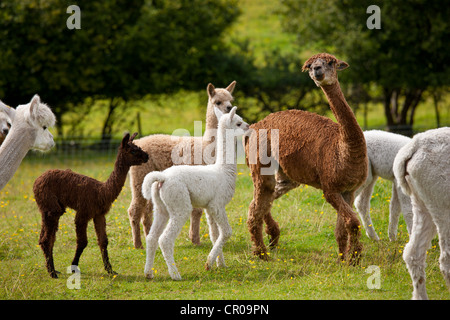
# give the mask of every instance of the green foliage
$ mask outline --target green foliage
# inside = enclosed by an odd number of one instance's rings
[[[450,36],[448,25],[449,7],[443,6],[441,1],[412,0],[408,1],[387,1],[355,0],[337,1],[283,0],[284,27],[297,35],[299,43],[304,47],[322,51],[330,50],[342,59],[346,59],[351,67],[348,72],[348,81],[367,85],[374,83],[383,88],[383,98],[388,125],[412,125],[415,111],[424,91],[450,85],[449,67],[450,52],[447,47]],[[370,15],[365,12],[370,5],[378,5],[381,10],[381,29],[368,30],[366,22]]]
[[[129,1],[117,0],[104,2],[92,1],[78,1],[81,11],[81,29],[69,30],[66,26],[68,2],[63,0],[40,1],[36,0],[19,1],[5,0],[0,5],[0,75],[0,96],[11,106],[26,102],[32,94],[39,93],[45,102],[52,106],[59,121],[70,107],[81,103],[88,97],[110,99],[109,114],[105,121],[105,127],[118,105],[124,106],[125,101],[139,98],[148,93],[157,93],[181,89],[204,89],[210,77],[223,78],[223,68],[218,57],[224,57],[225,49],[221,35],[239,14],[234,0],[209,1],[193,0],[150,1],[138,0]]]

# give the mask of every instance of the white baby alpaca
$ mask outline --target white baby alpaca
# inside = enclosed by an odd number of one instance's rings
[[[411,141],[411,138],[401,135],[378,130],[364,131],[367,148],[368,160],[369,160],[367,181],[356,191],[355,205],[367,234],[372,240],[379,240],[372,223],[370,215],[370,202],[374,186],[378,177],[392,181],[392,193],[389,208],[390,214],[388,235],[392,242],[396,239],[397,230],[400,212],[403,212],[408,232],[411,233],[412,223],[412,210],[410,198],[404,194],[394,178],[393,167],[394,160],[399,150],[405,145]]]
[[[213,246],[206,263],[206,270],[210,269],[215,259],[219,267],[225,266],[222,250],[223,245],[231,235],[232,231],[227,218],[225,207],[232,199],[235,189],[235,181],[237,169],[236,164],[236,145],[235,140],[237,135],[242,135],[248,130],[249,126],[240,116],[236,115],[236,106],[227,114],[223,114],[217,107],[214,110],[219,121],[217,136],[216,163],[211,165],[197,166],[182,165],[171,167],[161,172],[152,172],[147,174],[142,185],[142,192],[145,199],[152,199],[154,209],[154,220],[146,240],[146,263],[144,273],[149,279],[154,277],[152,269],[156,250],[159,244],[172,280],[182,280],[176,267],[173,255],[175,240],[189,216],[193,208],[205,208],[210,236]]]
[[[397,181],[403,191],[411,197],[413,212],[413,225],[409,240],[404,250],[403,257],[413,282],[413,299],[427,299],[425,269],[427,252],[437,231],[439,237],[440,255],[439,261],[441,270],[448,287],[450,290],[450,163],[450,127],[430,130],[416,135],[407,145],[400,149],[394,161],[394,173]]]

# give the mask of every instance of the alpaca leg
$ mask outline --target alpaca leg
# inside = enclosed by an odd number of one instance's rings
[[[60,215],[48,212],[42,215],[42,224],[40,237],[39,241],[39,245],[40,245],[45,257],[47,270],[52,278],[58,278],[57,274],[60,273],[55,270],[53,256],[53,249],[54,243],[56,239],[56,233],[58,229],[58,224]]]
[[[118,274],[112,270],[112,267],[110,263],[107,249],[108,241],[106,231],[106,220],[105,215],[99,215],[95,217],[94,218],[94,224],[97,237],[98,244],[101,252],[103,262],[105,269],[109,274],[114,274],[112,275]]]
[[[153,205],[151,200],[147,200],[149,201],[146,201],[145,209],[142,214],[141,218],[141,222],[143,226],[145,238],[149,233],[152,225],[153,213],[152,215],[153,209]]]
[[[336,226],[334,231],[336,240],[338,245],[339,255],[341,260],[345,260],[346,253],[348,242],[348,234],[346,230],[345,224],[344,217],[338,213],[337,216]]]
[[[199,230],[200,226],[200,221],[202,214],[203,210],[199,208],[194,208],[191,214],[190,228],[189,233],[189,237],[194,245],[200,245],[200,234]]]
[[[389,225],[388,232],[390,241],[395,241],[396,239],[398,227],[398,223],[400,215],[401,209],[400,201],[398,192],[395,184],[393,182],[392,187],[392,193],[389,208],[390,215],[389,218]]]
[[[435,209],[437,208],[430,209],[430,213],[437,228],[439,238],[440,254],[439,263],[440,261],[440,269],[446,282],[448,288],[450,291],[450,220],[447,219],[450,217],[450,208],[445,208]]]
[[[278,223],[274,220],[272,216],[270,211],[264,215],[264,221],[266,225],[265,232],[270,236],[269,247],[272,249],[277,247],[279,239],[280,231]]]
[[[217,212],[212,209],[208,209],[206,215],[208,223],[209,229],[210,238],[213,246],[213,248],[218,239],[220,234],[220,231],[213,215]],[[223,254],[220,250],[220,252],[217,257],[216,262],[218,267],[226,267],[223,255]],[[208,264],[209,259],[207,262],[205,266],[206,270],[209,270],[212,265],[212,260],[210,264]],[[214,212],[214,214],[211,213]]]
[[[403,256],[405,262],[413,283],[413,292],[412,299],[416,300],[421,299],[428,299],[426,291],[426,276],[425,272],[426,262],[426,252],[431,245],[431,241],[436,233],[436,228],[428,211],[422,202],[422,201],[416,199],[413,194],[411,198],[413,205],[413,210],[414,218],[412,232],[408,243],[406,244]]]
[[[154,221],[148,234],[146,238],[146,262],[144,272],[145,276],[149,279],[152,279],[154,276],[153,267],[155,255],[156,251],[158,247],[158,240],[163,232],[169,218],[169,216],[166,210],[164,205],[158,203],[155,207],[154,216]]]
[[[406,223],[408,234],[411,234],[412,230],[413,222],[413,213],[412,209],[411,200],[409,196],[405,195],[399,186],[394,181],[397,192],[397,195],[399,199],[399,202],[401,207],[401,211],[403,214],[404,219]]]
[[[263,227],[264,218],[268,213],[270,216],[270,211],[274,197],[275,180],[274,176],[264,175],[260,175],[258,167],[252,172],[252,176],[254,187],[254,194],[253,199],[249,207],[247,224],[250,233],[254,248],[253,249],[253,253],[263,259],[267,260],[268,258],[266,248],[264,244],[262,231]],[[279,234],[279,228],[275,225],[271,225],[273,236],[277,236],[275,232],[278,228],[278,236]]]
[[[187,220],[191,211],[190,209],[185,215],[175,215],[170,212],[170,218],[167,226],[160,237],[158,242],[167,265],[168,269],[170,275],[173,280],[182,280],[181,276],[178,271],[174,259],[174,244],[177,237],[181,231],[184,224]]]
[[[355,206],[358,213],[361,219],[363,225],[366,231],[367,236],[373,240],[379,241],[379,238],[373,226],[370,214],[370,202],[373,191],[373,188],[377,180],[377,178],[375,175],[370,182],[364,186],[360,193],[355,200]]]
[[[214,214],[216,213],[213,209],[209,208],[206,212],[207,223],[208,223],[210,239],[213,246],[216,242],[219,236],[219,230],[217,224],[214,219]],[[219,266],[219,264],[223,262],[224,265],[223,255],[219,256],[217,256],[217,266]],[[212,264],[210,265],[208,263],[208,259],[204,269],[209,270]]]
[[[448,288],[450,291],[450,224],[447,223],[447,225],[444,225],[442,229],[438,227],[439,240],[440,250],[440,256],[439,260],[440,264],[440,269],[446,282]]]
[[[77,246],[76,251],[72,264],[78,266],[80,257],[83,251],[87,245],[88,244],[87,233],[87,227],[88,221],[80,221],[76,218],[75,222],[76,228]]]
[[[140,223],[141,219],[145,216],[145,212],[147,203],[147,201],[142,195],[140,190],[137,191],[133,190],[134,186],[132,184],[132,200],[128,209],[129,220],[131,225],[133,242],[135,248],[143,248],[141,240],[140,229]],[[152,215],[150,210],[148,214]],[[151,219],[150,222],[151,225]]]
[[[205,266],[206,270],[210,269],[215,259],[218,267],[226,267],[223,255],[223,246],[227,240],[231,237],[232,231],[231,226],[229,225],[225,210],[226,209],[219,209],[215,211],[208,209],[209,217],[208,222],[214,224],[216,227],[211,227],[210,223],[210,228],[217,228],[218,230],[218,236],[213,243],[213,247],[208,256],[207,261]],[[215,238],[217,235],[215,233]]]
[[[353,193],[348,193],[342,194],[325,192],[324,195],[326,200],[334,207],[337,212],[337,222],[335,232],[335,236],[339,247],[339,251],[341,255],[341,259],[346,259],[348,254],[350,254],[349,262],[353,264],[358,264],[362,249],[362,245],[359,240],[361,234],[360,231],[360,223],[356,215],[353,211],[349,203],[353,203]]]

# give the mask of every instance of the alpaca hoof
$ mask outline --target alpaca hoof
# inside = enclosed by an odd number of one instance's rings
[[[51,277],[52,278],[56,279],[58,278],[58,274],[61,274],[61,272],[54,270],[49,273]]]
[[[193,245],[197,246],[201,245],[201,242],[199,237],[194,237],[196,238],[191,238],[191,241]]]
[[[171,278],[176,281],[181,281],[182,279],[182,278],[180,274],[173,274],[175,275],[171,275]]]
[[[154,276],[155,275],[151,272],[147,273],[145,273],[145,277],[149,280],[153,280]]]
[[[267,251],[263,250],[258,250],[254,251],[254,254],[260,258],[261,260],[268,261],[270,259],[268,254]]]

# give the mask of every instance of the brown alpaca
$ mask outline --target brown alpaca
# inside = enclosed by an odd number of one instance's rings
[[[67,207],[76,210],[75,222],[77,241],[77,248],[72,264],[78,266],[80,257],[88,242],[87,237],[87,224],[93,218],[98,242],[100,248],[105,269],[109,274],[115,274],[109,261],[107,249],[108,241],[106,231],[106,222],[105,215],[109,210],[113,202],[119,195],[125,182],[129,170],[131,166],[139,165],[148,161],[148,155],[132,142],[137,133],[130,138],[129,134],[125,135],[120,145],[114,169],[106,182],[100,182],[92,178],[66,170],[49,170],[36,179],[33,188],[36,201],[42,216],[42,226],[39,243],[45,256],[47,269],[52,278],[57,278],[57,273],[55,269],[52,254],[58,228],[59,219],[64,213]]]
[[[231,103],[233,100],[232,93],[237,81],[233,81],[226,89],[216,88],[210,83],[207,87],[208,101],[205,131],[203,137],[178,137],[160,134],[144,137],[134,142],[149,154],[150,158],[147,163],[139,166],[132,167],[130,171],[130,182],[132,193],[132,200],[128,210],[129,218],[132,230],[133,241],[135,248],[143,248],[140,233],[140,222],[142,222],[144,230],[145,236],[148,234],[152,223],[152,202],[145,199],[142,194],[142,184],[145,177],[148,173],[155,171],[162,171],[174,165],[173,160],[173,153],[182,153],[183,150],[190,150],[191,154],[190,161],[177,164],[211,164],[215,163],[215,130],[217,130],[218,122],[214,111],[214,107],[225,113],[229,113],[233,106]],[[195,208],[191,215],[191,222],[189,236],[193,244],[200,244],[199,228],[202,209]],[[204,154],[213,155],[209,159],[205,159]]]
[[[306,184],[323,190],[326,201],[330,203],[338,213],[335,234],[342,260],[351,253],[350,261],[357,262],[362,249],[360,242],[360,223],[352,208],[355,190],[366,180],[368,162],[364,135],[342,93],[337,77],[337,71],[347,68],[348,64],[326,53],[313,56],[305,62],[302,71],[309,70],[310,77],[321,87],[329,101],[331,110],[337,119],[337,123],[325,117],[313,113],[297,110],[288,110],[271,114],[262,120],[250,126],[252,134],[244,140],[248,165],[250,169],[254,186],[254,193],[248,214],[248,226],[254,246],[254,253],[267,260],[266,249],[264,245],[262,231],[263,222],[266,222],[266,231],[271,237],[270,245],[274,247],[278,243],[280,231],[278,225],[273,219],[270,212],[273,201],[300,184]],[[279,130],[278,155],[272,156],[279,166],[276,173],[267,175],[261,174],[261,168],[265,167],[258,158],[255,164],[249,163],[250,145],[259,146],[259,129]],[[270,150],[271,135],[267,133],[267,149]]]

